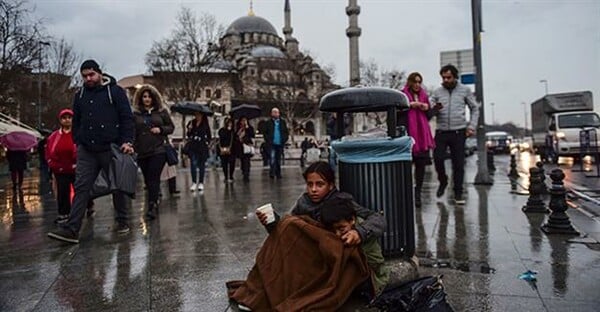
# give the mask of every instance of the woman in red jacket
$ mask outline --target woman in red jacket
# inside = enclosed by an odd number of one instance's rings
[[[55,131],[49,136],[46,148],[45,154],[48,165],[55,178],[56,184],[56,193],[58,208],[58,217],[54,222],[61,223],[67,222],[71,208],[71,189],[75,179],[76,149],[73,139],[72,132],[72,122],[73,112],[69,109],[62,109],[58,116],[61,129]]]

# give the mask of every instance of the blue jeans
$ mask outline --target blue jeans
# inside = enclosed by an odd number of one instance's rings
[[[202,157],[198,154],[192,154],[190,158],[191,165],[190,163],[190,165],[192,181],[194,183],[204,183],[205,169],[205,167],[206,159],[202,159]],[[199,176],[198,173],[198,169],[199,171]]]
[[[283,146],[279,145],[272,145],[270,149],[270,176],[273,177],[278,176],[276,177],[281,177],[281,158],[283,151]]]

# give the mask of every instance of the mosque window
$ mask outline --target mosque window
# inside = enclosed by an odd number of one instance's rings
[[[221,89],[216,89],[215,92],[215,98],[220,99],[222,95]]]
[[[205,92],[205,97],[207,98],[211,98],[211,91],[210,89],[206,89]]]

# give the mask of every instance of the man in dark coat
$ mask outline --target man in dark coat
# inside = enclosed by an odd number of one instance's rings
[[[132,110],[124,90],[116,84],[116,80],[112,77],[102,73],[97,62],[93,60],[85,60],[79,69],[85,85],[76,93],[73,103],[73,137],[77,146],[76,176],[74,185],[75,193],[68,221],[57,230],[48,233],[48,237],[71,243],[79,243],[78,237],[82,222],[90,197],[90,191],[101,169],[107,171],[112,158],[111,144],[117,144],[123,153],[133,153],[134,127]],[[116,214],[116,231],[121,234],[129,233],[126,198],[122,192],[115,192],[113,196],[113,203]]]
[[[270,151],[270,178],[281,178],[281,158],[285,144],[288,140],[289,136],[289,132],[285,120],[281,118],[279,109],[275,107],[271,111],[271,119],[266,123],[264,137],[267,147]]]

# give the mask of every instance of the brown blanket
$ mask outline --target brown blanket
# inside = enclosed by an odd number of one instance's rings
[[[256,257],[256,262],[245,281],[228,283],[230,298],[256,311],[335,311],[345,302],[356,287],[370,276],[368,265],[365,257],[358,247],[344,247],[342,241],[332,233],[324,229],[315,221],[305,216],[287,216],[282,219],[266,240]]]

